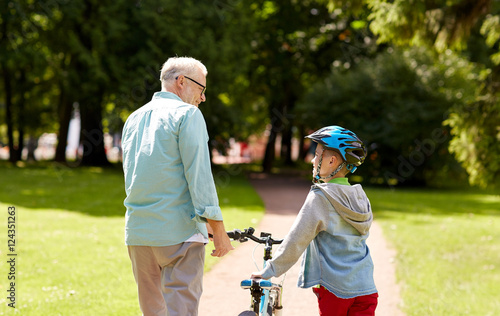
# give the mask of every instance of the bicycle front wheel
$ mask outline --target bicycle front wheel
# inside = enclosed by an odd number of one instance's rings
[[[266,315],[268,316],[272,316],[273,310],[271,305],[268,305],[267,307],[267,311]]]
[[[241,312],[238,316],[256,316],[257,314],[255,312],[251,311],[245,311]]]

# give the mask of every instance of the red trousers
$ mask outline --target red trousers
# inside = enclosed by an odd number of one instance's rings
[[[319,312],[319,316],[374,316],[376,307],[378,302],[378,294],[376,293],[369,295],[356,297],[349,299],[343,299],[339,298],[322,286],[319,288],[313,288],[313,291],[318,298]]]

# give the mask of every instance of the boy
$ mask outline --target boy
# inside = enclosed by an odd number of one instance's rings
[[[351,186],[345,176],[350,172],[354,172],[358,166],[362,164],[366,156],[366,149],[362,142],[353,132],[338,126],[328,126],[306,136],[318,144],[313,161],[313,185],[290,231],[276,252],[274,257],[263,270],[252,274],[253,279],[277,277],[286,272],[298,259],[305,250],[298,282],[298,286],[302,288],[314,287],[313,291],[318,296],[319,315],[336,316],[363,316],[374,315],[378,297],[373,278],[373,263],[366,242],[373,217],[369,200],[360,185]]]

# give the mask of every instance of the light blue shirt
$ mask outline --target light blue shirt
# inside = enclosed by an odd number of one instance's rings
[[[126,198],[124,202],[126,208],[125,241],[127,245],[146,246],[168,246],[182,243],[195,234],[200,233],[207,237],[206,219],[222,221],[222,215],[211,170],[206,123],[200,110],[193,105],[185,103],[175,94],[168,92],[156,92],[151,101],[131,114],[124,125],[122,138],[123,158]]]

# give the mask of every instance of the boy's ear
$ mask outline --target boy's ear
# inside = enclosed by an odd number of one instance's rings
[[[332,154],[330,158],[330,159],[329,163],[331,164],[335,164],[336,160],[338,159],[336,155],[334,154]]]

